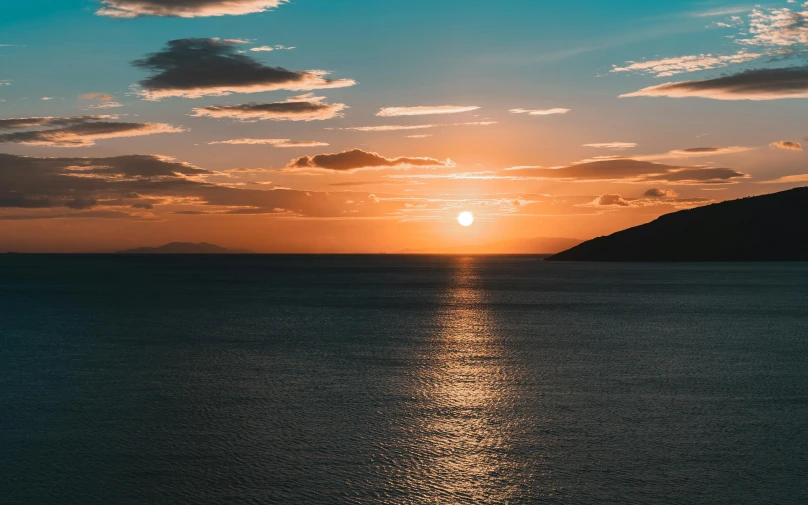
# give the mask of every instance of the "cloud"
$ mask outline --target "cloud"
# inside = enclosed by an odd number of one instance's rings
[[[162,133],[174,133],[186,131],[184,129],[161,123],[137,123],[104,121],[114,116],[82,116],[70,118],[21,118],[0,120],[0,130],[13,129],[23,129],[33,127],[53,127],[45,130],[29,130],[0,134],[0,143],[10,142],[31,145],[53,147],[82,147],[95,145],[95,140],[141,136]]]
[[[599,148],[604,149],[612,149],[617,150],[633,148],[637,147],[638,143],[628,142],[609,142],[605,143],[598,143],[584,144],[583,147]]]
[[[775,184],[798,183],[808,183],[808,174],[800,174],[794,175],[781,177],[777,179],[766,181],[761,181],[760,184]]]
[[[103,219],[143,219],[146,217],[136,214],[131,214],[126,212],[102,210],[92,210],[88,211],[52,214],[26,215],[0,215],[0,220],[7,221],[20,221],[50,219],[80,218]]]
[[[631,205],[628,201],[624,200],[622,196],[618,194],[604,194],[597,198],[593,203],[593,204],[601,206],[621,206],[626,207]]]
[[[781,140],[782,141],[773,142],[768,145],[771,147],[787,150],[798,151],[803,151],[802,144],[789,141],[785,141]]]
[[[213,173],[190,164],[179,162],[169,157],[142,155],[121,156],[106,158],[39,158],[0,154],[0,207],[35,208],[66,207],[74,209],[83,209],[91,207],[111,198],[140,199],[140,192],[175,190],[195,184],[191,179]]]
[[[531,110],[519,108],[514,109],[510,109],[509,112],[516,114],[527,114],[533,116],[555,115],[562,114],[566,114],[571,111],[571,109],[561,108],[555,108],[543,110]]]
[[[340,112],[348,107],[342,103],[332,104],[324,103],[325,97],[318,97],[310,93],[304,95],[289,97],[285,102],[263,103],[253,103],[228,106],[220,106],[216,105],[193,109],[195,117],[231,118],[247,122],[262,120],[278,120],[301,121],[326,120],[341,116]]]
[[[349,181],[348,192],[333,187],[327,192],[293,190],[262,180],[236,184],[211,182],[212,176],[221,174],[167,157],[140,155],[99,158],[68,157],[60,158],[43,158],[0,154],[0,219],[11,220],[73,218],[111,218],[158,219],[177,214],[192,216],[216,215],[223,216],[264,215],[279,219],[299,216],[311,218],[372,218],[445,220],[455,217],[459,208],[478,208],[487,215],[503,215],[517,212],[523,215],[563,215],[600,212],[625,208],[618,205],[596,209],[585,206],[593,200],[593,196],[552,197],[548,195],[500,194],[414,196],[364,192],[349,186],[360,184],[398,185],[405,186],[413,182],[405,180]],[[629,212],[655,213],[699,204],[698,199],[682,200],[638,200],[623,198],[631,204]],[[374,163],[398,163],[400,159],[390,159],[374,155],[378,158]]]
[[[468,112],[480,109],[478,106],[462,106],[442,105],[440,106],[425,106],[403,107],[391,107],[383,108],[375,115],[384,117],[407,116],[434,115],[454,114],[459,113]]]
[[[92,109],[105,109],[122,107],[124,105],[115,101],[113,96],[109,94],[101,92],[91,92],[79,96],[79,99],[92,102],[101,102],[87,106]]]
[[[611,73],[630,72],[651,74],[657,77],[667,77],[679,74],[721,68],[733,64],[745,63],[763,57],[763,53],[751,53],[744,51],[731,55],[722,55],[716,56],[709,54],[691,55],[639,62],[630,61],[624,66],[613,65]]]
[[[287,47],[282,45],[268,46],[264,45],[264,46],[255,47],[250,49],[251,52],[269,52],[279,50],[292,50],[296,47]]]
[[[88,116],[64,117],[41,117],[19,118],[0,119],[0,130],[36,127],[63,127],[84,124],[90,122],[117,118],[117,116],[107,115],[90,115]]]
[[[40,100],[45,101],[50,101],[56,99],[53,97],[49,97],[45,96],[47,97],[41,97]]]
[[[187,18],[230,15],[240,15],[263,12],[275,8],[289,0],[101,0],[101,3],[105,6],[96,11],[97,15],[120,18],[132,18],[142,16],[175,17]]]
[[[453,123],[445,126],[486,126],[498,124],[498,121],[478,121],[474,122],[469,122]]]
[[[508,174],[530,178],[571,181],[603,181],[646,182],[668,182],[682,184],[720,184],[731,183],[738,179],[748,178],[747,174],[729,168],[713,168],[678,166],[666,165],[654,162],[637,160],[629,158],[604,159],[603,160],[587,161],[560,168],[522,168],[516,167],[508,169]]]
[[[729,7],[706,10],[707,11],[700,11],[691,13],[690,16],[695,17],[713,17],[724,16],[743,13],[749,11],[751,7],[746,7],[743,6],[739,7]]]
[[[92,92],[80,95],[79,98],[83,100],[106,102],[111,101],[115,98],[113,96],[106,93],[100,92]]]
[[[670,189],[653,188],[648,190],[644,193],[644,197],[649,198],[674,198],[679,196],[677,192]]]
[[[98,104],[89,106],[90,109],[104,109],[119,108],[125,106],[121,103],[113,101],[112,101],[110,102],[105,102]]]
[[[787,8],[773,9],[755,8],[750,15],[750,24],[748,32],[752,37],[745,39],[739,39],[737,43],[767,47],[790,47],[808,44],[808,10],[801,12],[793,11]]]
[[[81,197],[66,201],[64,206],[75,210],[81,210],[88,209],[97,205],[98,205],[98,201],[93,198],[81,198]]]
[[[439,124],[423,124],[421,125],[391,125],[371,126],[353,127],[339,128],[342,130],[348,130],[366,132],[378,132],[395,131],[408,130],[427,129],[440,127],[445,125]]]
[[[674,82],[648,87],[632,93],[621,95],[621,97],[670,97],[675,98],[694,97],[721,100],[769,100],[795,98],[808,98],[808,66],[748,70],[738,73],[711,79]]]
[[[341,130],[368,132],[377,132],[400,131],[437,128],[441,127],[456,126],[486,126],[498,124],[496,121],[481,121],[479,122],[466,122],[456,123],[434,124],[408,125],[388,125],[372,126],[352,127],[338,128]]]
[[[279,67],[270,67],[249,56],[238,53],[236,42],[228,40],[195,38],[169,41],[165,49],[134,61],[132,65],[152,72],[152,76],[138,83],[143,87],[142,95],[148,100],[157,100],[168,97],[198,98],[204,96],[220,96],[235,93],[251,93],[281,90],[299,91],[353,86],[357,83],[350,79],[331,79],[324,77],[329,73],[321,70],[292,71]]]
[[[406,138],[417,139],[427,138],[433,136],[430,134],[422,134],[418,135],[410,135],[406,136]]]
[[[221,144],[248,145],[271,145],[280,148],[316,147],[330,146],[328,143],[313,141],[293,141],[289,139],[263,139],[241,138],[240,139],[236,139],[221,141],[209,142],[210,145]]]
[[[650,160],[659,159],[678,158],[699,157],[725,155],[746,152],[753,150],[753,148],[742,146],[729,146],[725,147],[698,147],[673,150],[661,155],[651,155],[639,157],[638,159]]]
[[[0,215],[0,219],[46,219],[71,217],[98,218],[116,217],[123,218],[156,219],[159,214],[216,215],[256,215],[358,218],[391,216],[405,208],[405,200],[354,191],[337,191],[321,192],[293,190],[270,184],[235,186],[210,182],[207,177],[220,174],[166,157],[139,155],[99,158],[66,157],[62,158],[42,158],[0,154]],[[55,208],[102,208],[106,210],[53,213]],[[20,215],[18,209],[28,209],[28,214]]]
[[[360,149],[353,149],[334,154],[320,154],[313,156],[303,156],[289,162],[287,168],[292,170],[309,169],[319,169],[335,171],[351,171],[359,169],[369,168],[412,167],[416,166],[425,167],[452,166],[451,161],[442,162],[436,159],[420,157],[409,157],[387,158],[376,153],[364,151]]]

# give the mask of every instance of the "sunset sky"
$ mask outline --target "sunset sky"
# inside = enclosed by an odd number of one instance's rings
[[[433,0],[30,0],[6,2],[0,23],[0,251],[104,251],[182,241],[204,241],[262,252],[388,252],[441,249],[533,237],[591,238],[650,221],[661,214],[723,200],[774,192],[808,184],[804,146],[808,140],[808,2],[619,1]],[[461,211],[474,212],[476,223],[464,228],[455,220]]]

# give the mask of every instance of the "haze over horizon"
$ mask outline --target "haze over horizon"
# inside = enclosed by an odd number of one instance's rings
[[[62,252],[127,249],[176,242],[208,242],[228,248],[264,252],[371,253],[410,250],[472,250],[483,245],[543,237],[587,239],[645,223],[667,213],[721,201],[785,190],[808,184],[804,145],[808,136],[808,2],[780,0],[756,5],[713,1],[576,3],[501,1],[404,2],[301,0],[33,0],[5,6],[0,30],[0,251]],[[473,225],[459,227],[456,217],[462,211],[474,212]]]

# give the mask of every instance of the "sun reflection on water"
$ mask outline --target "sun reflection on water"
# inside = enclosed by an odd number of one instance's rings
[[[493,315],[487,308],[486,292],[480,284],[474,258],[458,258],[455,272],[442,308],[435,316],[436,338],[426,366],[420,372],[418,397],[421,408],[418,430],[414,432],[414,453],[418,455],[417,466],[421,475],[410,475],[410,484],[425,503],[507,503],[510,497],[524,496],[523,483],[516,477],[523,472],[511,459],[510,434],[515,428],[514,403],[507,394],[509,381],[506,350],[498,333]]]

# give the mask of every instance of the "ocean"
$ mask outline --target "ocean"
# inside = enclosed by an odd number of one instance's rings
[[[0,502],[16,505],[341,504],[808,504],[808,264],[613,264],[544,262],[534,257],[394,256],[186,256],[0,255]]]

